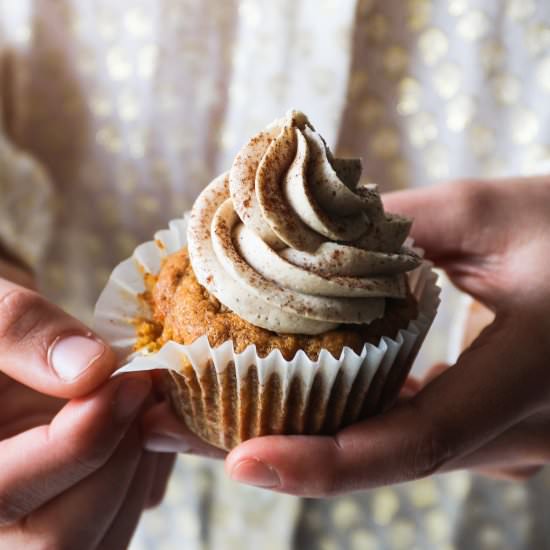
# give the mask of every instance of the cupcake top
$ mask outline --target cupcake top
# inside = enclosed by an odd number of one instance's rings
[[[230,171],[216,178],[198,197],[192,209],[188,229],[188,246],[191,265],[199,282],[225,306],[250,323],[280,333],[319,334],[343,324],[366,324],[384,316],[386,298],[404,298],[407,292],[406,273],[419,265],[421,259],[404,245],[412,220],[385,212],[376,185],[360,183],[361,161],[357,159],[336,159],[304,114],[292,110],[285,118],[276,121],[250,140],[237,155]]]

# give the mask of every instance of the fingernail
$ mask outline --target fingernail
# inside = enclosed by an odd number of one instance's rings
[[[230,475],[233,480],[238,482],[263,488],[275,488],[280,486],[280,479],[275,469],[256,458],[241,460],[232,468]]]
[[[151,382],[149,378],[131,378],[126,380],[122,381],[116,393],[114,404],[114,414],[116,419],[120,422],[126,422],[135,416],[138,411],[144,403],[150,392],[151,388]]]
[[[157,433],[151,433],[145,437],[144,445],[145,449],[153,452],[166,453],[186,453],[191,450],[191,446],[185,440]]]
[[[83,374],[105,351],[106,345],[92,337],[73,335],[74,336],[61,337],[54,341],[49,350],[48,358],[51,367],[61,379],[68,382],[73,381]]]

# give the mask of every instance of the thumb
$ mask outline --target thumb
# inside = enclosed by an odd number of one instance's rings
[[[541,409],[541,404],[548,403],[547,365],[544,358],[533,355],[532,350],[545,331],[519,314],[515,319],[497,319],[461,357],[456,365],[448,369],[427,385],[412,399],[382,414],[345,428],[335,436],[269,436],[248,440],[232,450],[225,462],[227,472],[236,481],[307,497],[329,496],[343,492],[408,481],[454,468],[466,456],[492,441],[512,427]]]
[[[87,394],[104,382],[111,374],[116,367],[116,359],[113,351],[99,339],[84,325],[47,301],[37,293],[4,280],[0,278],[0,371],[15,380],[41,393],[63,398],[72,398]]]

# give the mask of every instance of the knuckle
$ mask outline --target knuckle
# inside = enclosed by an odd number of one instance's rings
[[[487,233],[492,225],[499,223],[499,218],[494,216],[497,199],[494,188],[490,183],[477,180],[457,180],[450,183],[447,189],[447,197],[453,213],[450,218],[450,225],[459,227],[467,223],[472,231],[463,232],[458,245],[463,252],[481,252],[486,246]]]
[[[439,426],[435,421],[427,419],[422,415],[422,420],[419,424],[420,428],[413,442],[408,443],[411,448],[410,457],[411,455],[409,478],[414,479],[428,477],[440,471],[441,469],[455,454],[446,431]]]
[[[79,468],[82,471],[86,474],[92,473],[103,467],[108,459],[108,455],[104,447],[93,447],[88,445],[79,453],[75,453],[74,458],[74,462]]]
[[[44,299],[34,292],[21,288],[17,288],[7,293],[0,301],[0,339],[9,342],[11,345],[20,343],[27,340],[35,335],[37,328],[46,317],[45,310],[46,308]]]
[[[115,452],[123,453],[125,457],[129,459],[138,455],[142,450],[141,440],[136,429],[132,429],[120,438],[117,431],[111,430],[109,426],[104,426],[93,433],[83,434],[76,434],[65,441],[65,450],[67,463],[72,465],[71,471],[77,481],[95,472],[104,466],[112,457]]]
[[[422,436],[416,445],[412,457],[412,478],[421,478],[428,477],[438,472],[451,456],[449,448],[441,437],[434,431],[430,431]]]
[[[471,180],[464,182],[459,186],[456,186],[457,200],[462,200],[466,211],[471,213],[474,216],[483,215],[485,218],[492,209],[492,205],[494,202],[494,197],[492,193],[491,186],[483,182],[475,180]]]
[[[328,498],[336,496],[344,491],[344,487],[346,476],[342,474],[339,464],[339,457],[342,453],[342,450],[347,444],[337,435],[333,437],[334,447],[332,451],[325,454],[321,464],[310,473],[314,476],[307,494],[314,497]]]
[[[463,198],[463,200],[475,202],[477,198],[481,197],[487,188],[487,183],[483,181],[475,179],[462,179],[454,182],[456,186],[461,186],[459,187],[455,187],[456,192],[458,196]]]
[[[12,525],[21,519],[25,516],[25,512],[18,506],[14,504],[7,494],[0,494],[0,528],[5,527]]]
[[[72,464],[77,478],[89,475],[101,468],[108,460],[110,456],[110,450],[105,442],[100,441],[97,437],[88,438],[80,437],[73,440],[65,441],[68,464]]]

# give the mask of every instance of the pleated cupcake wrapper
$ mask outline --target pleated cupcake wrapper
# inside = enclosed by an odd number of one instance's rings
[[[161,379],[176,411],[193,431],[207,441],[221,448],[230,449],[242,441],[260,435],[284,433],[333,433],[341,427],[386,409],[394,402],[437,311],[440,291],[430,263],[425,261],[409,275],[410,288],[418,302],[419,316],[393,338],[382,337],[378,345],[366,343],[359,354],[346,346],[337,360],[326,350],[322,350],[317,361],[310,360],[302,350],[291,360],[286,360],[277,349],[264,358],[258,356],[253,344],[240,353],[234,352],[232,340],[213,349],[205,335],[188,346],[169,341],[156,353],[134,352],[137,325],[140,320],[152,318],[152,313],[141,295],[145,290],[144,273],[158,274],[164,258],[186,246],[187,218],[170,221],[169,229],[157,232],[154,240],[138,246],[131,257],[115,268],[96,305],[94,323],[97,333],[111,345],[124,365],[116,373],[157,370],[163,371]]]

